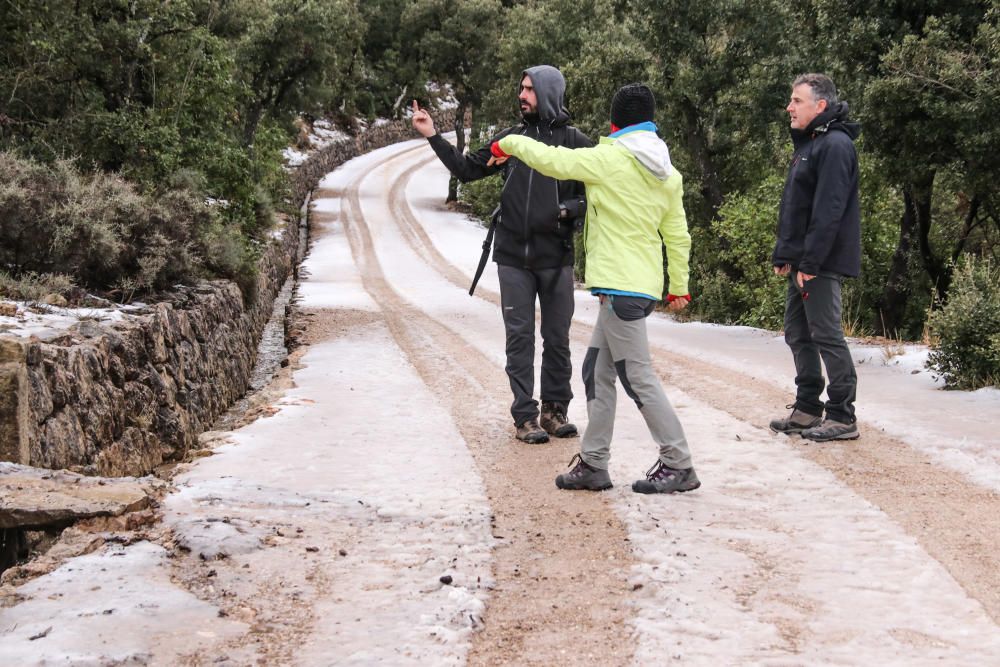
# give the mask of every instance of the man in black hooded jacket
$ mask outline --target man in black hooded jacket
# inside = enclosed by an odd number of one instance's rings
[[[572,397],[569,329],[575,306],[573,287],[573,234],[575,219],[585,216],[584,188],[579,182],[561,182],[539,174],[514,158],[499,166],[491,163],[490,145],[511,132],[529,136],[549,145],[573,148],[593,146],[591,140],[569,124],[571,117],[564,105],[565,81],[558,69],[544,64],[522,71],[518,98],[523,122],[499,133],[477,151],[463,155],[437,132],[428,113],[414,103],[413,126],[426,138],[441,161],[461,182],[474,181],[500,172],[504,181],[499,220],[494,236],[493,259],[497,264],[506,337],[507,374],[514,397],[511,409],[518,439],[530,443],[547,442],[549,434],[559,437],[576,437],[578,428],[567,420],[567,408]],[[540,381],[541,420],[538,403],[534,398],[534,340],[536,296],[540,304],[543,347]]]
[[[847,121],[848,104],[839,101],[834,83],[823,74],[805,74],[794,79],[789,106],[792,139],[795,148],[780,205],[777,242],[771,259],[775,274],[789,277],[785,315],[785,339],[793,354],[796,372],[796,399],[789,416],[770,422],[773,432],[800,433],[804,438],[820,441],[859,438],[854,409],[857,378],[851,354],[846,343],[841,324],[841,281],[846,277],[855,277],[860,273],[861,242],[859,195],[859,164],[853,140],[860,134],[860,125]],[[829,377],[826,405],[819,399],[824,388],[821,359]]]

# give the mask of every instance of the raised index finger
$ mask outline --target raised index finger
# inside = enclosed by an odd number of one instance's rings
[[[412,109],[414,113],[416,113],[420,110],[419,107],[417,100],[414,99],[412,102]]]

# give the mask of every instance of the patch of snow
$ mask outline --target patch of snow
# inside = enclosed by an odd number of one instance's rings
[[[287,165],[291,167],[297,167],[304,163],[309,156],[305,153],[297,150],[291,147],[287,147],[282,150],[283,157]]]
[[[443,110],[457,109],[458,105],[457,99],[454,94],[453,86],[450,84],[441,85],[435,82],[426,82],[425,89],[429,96],[437,100],[436,107]]]
[[[681,496],[638,496],[628,488],[632,480],[643,478],[643,464],[656,461],[656,450],[632,401],[621,390],[610,472],[617,486],[611,493],[640,561],[628,579],[639,590],[635,625],[640,638],[635,662],[646,665],[668,655],[691,663],[746,664],[928,664],[932,661],[988,663],[1000,652],[1000,634],[979,603],[969,598],[947,571],[886,515],[840,483],[828,470],[803,458],[785,438],[741,422],[671,387],[667,388],[694,451],[695,467],[705,484],[698,492]]]
[[[246,633],[247,625],[218,617],[218,609],[178,587],[170,580],[166,554],[162,547],[145,541],[126,547],[110,545],[98,552],[70,560],[59,568],[20,587],[17,592],[28,599],[13,607],[0,609],[0,662],[6,665],[32,665],[180,664],[183,656],[194,650]]]
[[[182,491],[167,498],[167,521],[182,538],[212,549],[210,536],[204,535],[205,517],[229,518],[225,534],[236,539],[237,550],[255,549],[263,525],[285,525],[291,520],[327,555],[344,546],[345,557],[322,558],[315,563],[331,586],[316,599],[317,624],[298,650],[298,660],[311,665],[336,652],[342,664],[364,664],[379,660],[417,662],[461,664],[474,626],[479,623],[490,581],[490,511],[471,456],[447,413],[423,385],[382,324],[372,323],[349,335],[310,347],[295,375],[296,387],[281,402],[280,412],[233,434],[233,443],[217,449],[215,455],[175,480]],[[328,282],[335,277],[314,273],[307,281]],[[283,558],[281,546],[268,552],[271,560]],[[453,577],[451,586],[438,581],[445,574]],[[301,548],[284,556],[296,559]]]
[[[89,320],[104,324],[110,324],[122,320],[128,316],[128,311],[125,307],[117,308],[68,308],[16,301],[13,302],[18,308],[17,314],[12,316],[0,316],[0,334],[23,338],[35,337],[44,342],[65,335],[70,328],[84,321]]]
[[[349,140],[351,136],[333,127],[332,123],[325,119],[318,119],[313,124],[313,131],[310,136],[310,140],[315,147],[321,148],[333,143],[343,141]]]

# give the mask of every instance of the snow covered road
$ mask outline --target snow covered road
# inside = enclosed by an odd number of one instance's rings
[[[294,384],[274,405],[274,414],[230,434],[228,442],[178,475],[163,510],[169,541],[106,547],[20,587],[26,601],[0,611],[0,664],[568,664],[648,664],[675,661],[708,665],[998,664],[1000,657],[1000,438],[995,429],[1000,391],[940,392],[915,362],[922,350],[889,359],[879,347],[858,346],[860,441],[819,446],[769,433],[766,417],[782,412],[791,390],[791,357],[775,333],[677,322],[657,313],[649,321],[655,363],[685,426],[703,487],[684,496],[636,496],[629,488],[657,456],[637,409],[621,394],[610,469],[616,488],[601,494],[557,492],[552,481],[576,450],[578,439],[528,446],[511,438],[495,267],[490,263],[474,298],[466,294],[485,230],[441,206],[447,175],[422,139],[375,151],[340,168],[322,183],[313,203],[313,246],[302,270],[298,307],[309,323],[290,378]],[[573,359],[582,360],[596,312],[594,298],[580,291],[573,335]],[[570,418],[583,427],[587,414],[581,397],[570,406]],[[585,395],[574,370],[577,397]]]

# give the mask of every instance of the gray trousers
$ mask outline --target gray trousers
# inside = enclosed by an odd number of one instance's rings
[[[608,469],[617,401],[616,379],[620,379],[627,394],[637,405],[654,441],[659,445],[659,460],[672,468],[682,469],[691,467],[690,451],[680,421],[665,394],[652,366],[645,319],[652,310],[653,301],[617,296],[604,297],[583,366],[583,376],[587,400],[588,424],[581,442],[581,459],[595,468]],[[644,311],[638,302],[644,302],[649,305]]]
[[[801,289],[796,285],[793,272],[789,280],[784,321],[786,342],[792,351],[796,372],[796,408],[811,415],[821,416],[825,408],[827,418],[843,423],[854,423],[857,377],[852,357],[843,333],[841,318],[841,278],[821,275],[805,283]],[[819,399],[825,383],[822,371],[821,359],[830,380],[827,389],[828,399],[825,404]]]
[[[572,266],[533,270],[498,265],[502,312],[506,335],[506,370],[514,398],[510,409],[516,426],[539,416],[538,402],[534,398],[535,312],[536,296],[540,307],[541,317],[540,331],[543,343],[540,379],[540,397],[542,401],[558,402],[567,407],[573,396],[570,384],[572,372],[569,330],[575,307]]]

